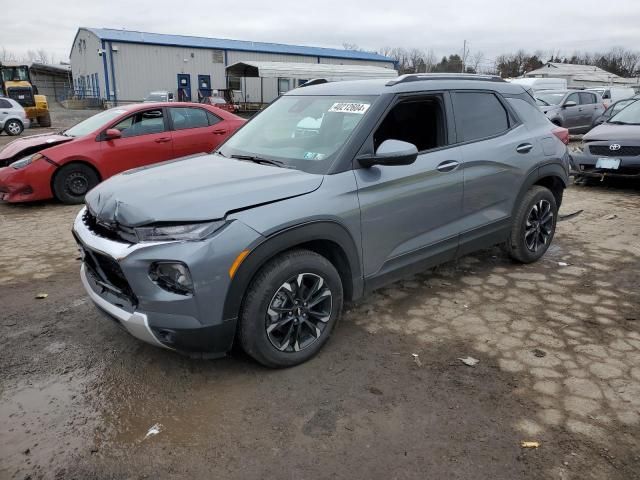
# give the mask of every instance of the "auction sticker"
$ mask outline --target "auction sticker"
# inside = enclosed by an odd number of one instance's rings
[[[367,110],[370,106],[370,104],[362,103],[353,103],[341,102],[339,103],[335,103],[330,107],[329,112],[338,113],[353,113],[363,115]]]

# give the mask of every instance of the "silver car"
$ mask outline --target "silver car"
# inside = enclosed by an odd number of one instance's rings
[[[0,132],[5,131],[8,135],[13,136],[19,135],[23,132],[25,128],[29,128],[30,122],[23,107],[14,100],[9,98],[0,96]]]
[[[80,277],[92,301],[135,336],[154,345],[197,356],[223,356],[237,341],[250,356],[270,367],[292,366],[310,359],[326,343],[340,316],[344,301],[352,301],[392,281],[485,247],[501,244],[517,262],[535,262],[546,252],[554,235],[558,210],[568,178],[569,156],[556,128],[538,109],[532,96],[521,87],[493,77],[450,75],[407,75],[396,79],[337,82],[299,88],[286,93],[241,128],[214,153],[129,171],[103,182],[86,196],[86,204],[72,227],[84,260]],[[314,125],[298,135],[303,126]]]
[[[595,92],[587,91],[565,90],[550,90],[546,91],[539,91],[535,94],[537,103],[544,114],[555,124],[561,127],[567,128],[572,133],[584,133],[591,129],[596,119],[603,114],[606,109],[599,94]]]

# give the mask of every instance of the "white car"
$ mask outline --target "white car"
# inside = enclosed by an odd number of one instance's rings
[[[11,136],[16,136],[21,134],[25,128],[30,128],[30,121],[27,117],[25,110],[19,103],[12,99],[5,97],[0,97],[0,132],[4,131]]]
[[[600,94],[603,100],[604,105],[607,107],[611,104],[621,100],[633,97],[635,93],[634,89],[630,87],[608,86],[601,87],[595,87],[587,89],[588,91],[592,91]]]

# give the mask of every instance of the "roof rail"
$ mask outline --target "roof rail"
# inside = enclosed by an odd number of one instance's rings
[[[431,80],[466,80],[479,81],[506,82],[500,76],[462,73],[421,73],[419,74],[406,74],[401,76],[386,83],[386,86],[391,86],[403,83]]]

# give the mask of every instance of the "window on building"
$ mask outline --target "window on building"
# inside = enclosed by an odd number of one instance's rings
[[[120,130],[123,138],[158,133],[165,131],[165,124],[163,110],[161,109],[154,109],[136,113],[128,117],[117,124],[113,128]]]
[[[421,152],[446,145],[446,127],[442,99],[438,96],[434,96],[404,101],[396,105],[387,115],[377,130],[374,135],[374,147],[375,151],[386,140],[392,139],[404,141],[415,145]]]
[[[507,111],[495,94],[484,92],[454,92],[452,96],[458,141],[464,142],[476,140],[497,135],[509,129],[510,124]]]
[[[228,88],[232,90],[241,90],[241,78],[239,77],[234,77],[230,76],[229,78],[228,76]]]
[[[279,96],[285,93],[290,90],[290,79],[280,78],[278,80],[278,94]]]
[[[191,108],[187,107],[185,108],[170,108],[170,113],[173,124],[174,130],[180,130],[205,127],[209,126],[209,122],[207,113],[204,109],[198,108]]]

